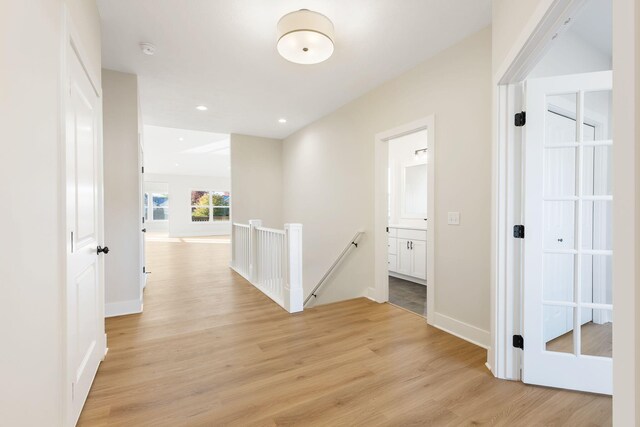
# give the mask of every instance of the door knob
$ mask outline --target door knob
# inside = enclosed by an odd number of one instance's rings
[[[141,231],[144,233],[146,233],[147,229],[146,231],[146,228],[143,228]]]
[[[563,242],[563,238],[560,238],[556,240],[559,242]]]
[[[97,252],[98,254],[102,253],[107,254],[109,253],[109,249],[106,245],[104,248],[100,246],[97,247]]]

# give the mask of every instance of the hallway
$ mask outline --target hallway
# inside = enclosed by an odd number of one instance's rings
[[[230,269],[228,237],[176,239],[150,238],[147,244],[149,278],[143,314],[106,319],[109,352],[98,373],[78,425],[84,426],[269,425],[446,425],[492,424],[507,425],[611,425],[611,397],[536,387],[494,379],[484,365],[486,351],[425,324],[421,318],[396,307],[359,299],[318,307],[291,316]]]

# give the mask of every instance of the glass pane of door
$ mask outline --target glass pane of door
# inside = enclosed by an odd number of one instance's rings
[[[610,358],[612,297],[611,286],[612,197],[611,186],[610,91],[547,95],[543,165],[543,301],[554,304],[543,305],[543,332],[546,351],[583,354]]]

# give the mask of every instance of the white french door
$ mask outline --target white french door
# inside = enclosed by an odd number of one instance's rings
[[[103,235],[102,179],[101,112],[100,98],[84,68],[80,58],[72,42],[67,46],[68,88],[66,95],[66,193],[67,200],[66,213],[68,246],[67,261],[67,372],[70,385],[70,392],[67,418],[68,424],[75,425],[87,397],[99,365],[106,352],[106,340],[104,324],[104,272],[103,253],[108,252],[108,248],[101,248]]]
[[[524,183],[524,218],[526,229],[524,245],[524,339],[523,382],[607,394],[612,394],[612,326],[613,316],[611,271],[612,253],[612,202],[611,161],[612,157],[611,114],[612,72],[593,73],[529,80],[526,84],[525,164]]]

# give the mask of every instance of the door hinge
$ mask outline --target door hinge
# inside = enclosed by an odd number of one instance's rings
[[[514,123],[516,127],[521,127],[525,125],[526,123],[526,112],[522,111],[524,112],[516,113],[515,116]]]
[[[513,335],[513,347],[515,348],[519,348],[524,350],[524,339],[522,335]]]
[[[386,231],[388,234],[389,230],[389,227],[386,227]]]
[[[144,265],[142,271],[144,273],[146,273],[146,268]]]
[[[144,166],[142,166],[141,169],[141,173],[145,174],[144,173]]]
[[[523,225],[514,225],[513,232],[513,237],[515,238],[524,239],[525,237],[525,226]]]

